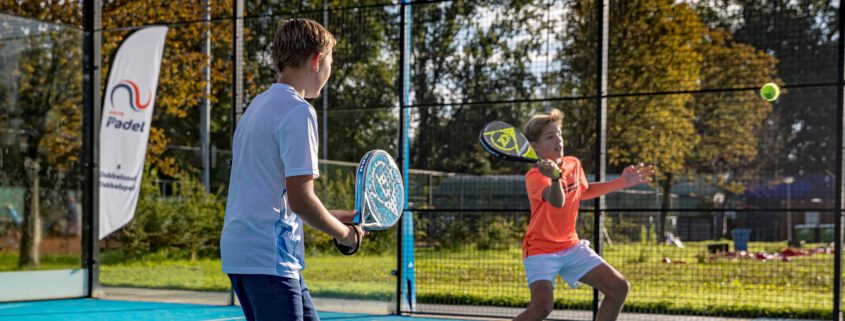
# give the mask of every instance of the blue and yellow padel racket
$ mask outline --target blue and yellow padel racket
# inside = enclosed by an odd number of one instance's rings
[[[498,158],[510,161],[533,163],[539,162],[539,158],[531,146],[527,138],[513,126],[507,123],[500,121],[493,121],[486,124],[483,128],[479,136],[480,143],[485,150],[494,156]],[[556,175],[560,175],[559,170],[556,170]]]
[[[365,154],[360,162],[357,170],[356,179],[355,213],[352,224],[360,225],[362,229],[368,231],[388,229],[398,222],[403,212],[405,196],[403,177],[392,157],[386,152],[382,150],[372,150]],[[340,252],[346,255],[353,255],[361,244],[353,248],[344,246],[335,242]]]

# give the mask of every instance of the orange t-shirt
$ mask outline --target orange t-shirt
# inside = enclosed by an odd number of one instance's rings
[[[579,239],[576,229],[576,224],[581,196],[584,190],[588,189],[588,183],[579,159],[575,157],[566,156],[561,159],[561,170],[562,176],[561,183],[567,183],[564,187],[564,208],[556,208],[543,199],[543,190],[551,185],[551,179],[545,176],[535,167],[526,173],[526,184],[531,210],[530,221],[523,242],[523,258],[533,255],[555,253],[566,249],[579,243]]]

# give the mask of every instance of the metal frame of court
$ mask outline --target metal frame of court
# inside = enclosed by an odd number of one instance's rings
[[[84,29],[83,63],[84,67],[83,161],[85,173],[84,194],[83,263],[89,272],[87,297],[93,297],[99,288],[98,211],[94,205],[98,203],[98,128],[101,115],[101,79],[102,7],[102,0],[83,1]],[[833,320],[839,320],[841,314],[842,236],[843,202],[845,198],[843,175],[843,126],[845,122],[845,92],[845,40],[841,35],[845,34],[845,20],[839,19],[838,26],[836,83],[836,97],[836,132],[834,212],[835,216],[835,246],[833,288]],[[594,96],[597,137],[594,148],[597,153],[593,160],[597,166],[595,179],[599,181],[606,177],[607,119],[608,93],[608,60],[609,0],[598,0],[595,9],[598,14],[596,59],[597,65],[595,72],[598,83]],[[418,107],[409,104],[410,79],[409,74],[410,40],[410,15],[414,3],[428,3],[441,1],[425,1],[413,2],[402,0],[399,4],[401,16],[400,86],[396,89],[399,97],[401,130],[398,140],[398,159],[407,178],[409,149],[408,142],[409,108]],[[233,0],[232,33],[234,37],[232,52],[233,69],[232,128],[243,111],[243,40],[244,0]],[[403,295],[412,295],[414,291],[406,291],[412,284],[403,281],[403,275],[413,272],[403,260],[413,249],[411,216],[406,215],[399,226],[398,249],[399,254],[398,267],[396,312],[400,314],[412,313],[412,309],[403,304]],[[602,198],[595,201],[594,212],[594,230],[600,230],[605,209]],[[594,243],[598,252],[602,253],[602,238],[595,232]],[[598,307],[598,292],[593,290],[593,311]],[[840,5],[838,16],[844,17],[845,7]]]

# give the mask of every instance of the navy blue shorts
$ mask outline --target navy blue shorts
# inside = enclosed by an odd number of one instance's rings
[[[313,304],[311,296],[301,274],[299,280],[269,275],[258,275],[228,274],[247,321],[286,320],[309,321],[320,321]]]

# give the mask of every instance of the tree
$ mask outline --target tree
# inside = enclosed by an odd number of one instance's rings
[[[717,183],[731,194],[738,194],[744,192],[743,180],[752,178],[761,173],[748,169],[757,161],[760,132],[765,121],[772,111],[772,103],[760,99],[755,91],[724,91],[698,94],[691,105],[696,116],[694,124],[702,140],[696,145],[688,162],[692,169],[699,172],[717,174],[720,178]],[[699,50],[704,57],[700,79],[701,87],[706,89],[719,88],[739,88],[749,83],[779,82],[776,66],[777,60],[770,55],[749,45],[735,42],[728,31],[721,29],[710,30]]]
[[[607,155],[612,169],[617,170],[632,163],[645,162],[658,166],[657,183],[663,195],[661,202],[661,216],[658,222],[658,235],[664,235],[663,224],[671,207],[671,189],[679,179],[700,172],[722,172],[737,171],[756,156],[757,141],[755,135],[772,107],[751,92],[703,93],[694,94],[688,93],[702,89],[730,88],[735,84],[775,78],[774,59],[750,46],[737,43],[723,30],[709,28],[689,5],[665,0],[640,0],[614,3],[611,12],[610,46],[608,76],[610,94],[624,95],[608,99]],[[561,60],[569,62],[560,77],[560,94],[575,92],[589,94],[595,89],[595,65],[579,63],[595,57],[595,46],[575,43],[561,50]],[[595,22],[590,8],[576,5],[567,30],[575,39],[591,39]],[[594,119],[590,102],[582,102],[578,110],[567,111],[565,123],[588,126]],[[578,139],[583,142],[595,138],[582,136]],[[724,151],[726,144],[732,150]]]
[[[400,31],[392,22],[398,18],[398,13],[390,13],[386,7],[375,7],[356,9],[342,9],[330,11],[327,27],[336,36],[338,43],[334,50],[334,64],[328,86],[328,142],[320,142],[328,145],[330,159],[357,162],[371,148],[381,148],[396,156],[399,126],[397,105],[398,99],[398,43],[395,35]],[[314,107],[321,108],[323,100],[319,99]],[[332,5],[341,6],[340,1],[334,1]]]
[[[334,0],[328,2],[327,22],[325,26],[338,40],[333,52],[332,75],[326,86],[329,92],[328,101],[328,141],[321,141],[320,157],[324,146],[329,148],[329,159],[356,162],[372,147],[395,152],[398,130],[397,92],[398,68],[398,43],[395,36],[398,31],[394,23],[398,16],[398,12],[392,12],[388,6],[374,6],[380,1],[344,1]],[[269,16],[269,18],[251,18],[244,25],[249,31],[245,38],[245,69],[248,73],[247,100],[269,87],[277,78],[277,73],[272,61],[272,41],[277,25],[287,19],[296,17],[307,18],[323,23],[323,2],[270,1],[247,4],[247,16]],[[323,96],[311,101],[321,120],[323,117]],[[320,120],[321,132],[325,130]]]
[[[695,50],[702,38],[705,28],[695,13],[687,5],[674,5],[672,1],[628,1],[615,10],[622,16],[614,17],[616,28],[611,27],[611,43],[615,44],[610,64],[610,87],[612,92],[618,91],[628,93],[697,90],[696,81],[700,74],[701,54]],[[689,106],[693,99],[691,93],[650,96],[630,96],[610,101],[608,105],[608,158],[610,164],[620,166],[645,160],[658,166],[659,183],[663,193],[660,219],[658,223],[658,235],[663,235],[663,226],[670,204],[671,187],[688,169],[685,162],[700,139],[694,128],[694,112]]]
[[[197,21],[203,9],[200,3],[142,1],[114,1],[104,3],[103,31],[103,80],[107,79],[111,60],[123,39],[132,33],[132,27],[154,24],[166,24],[170,26],[162,64],[147,159],[164,179],[181,177],[193,171],[195,154],[183,152],[183,147],[198,145],[198,120],[196,116],[204,85],[199,72],[206,66],[206,58],[202,53],[202,33],[209,27],[204,21]],[[395,148],[398,125],[395,106],[396,54],[395,27],[390,22],[398,16],[387,7],[367,7],[373,1],[362,1],[363,8],[347,8],[331,11],[329,27],[338,35],[339,43],[335,53],[336,68],[331,85],[330,107],[345,110],[330,114],[329,144],[335,159],[357,161],[366,149],[377,147],[390,150]],[[244,83],[248,93],[257,93],[260,86],[269,86],[276,78],[275,69],[268,60],[276,24],[285,17],[284,12],[293,15],[310,15],[320,22],[322,3],[299,3],[299,13],[290,12],[292,1],[280,1],[275,3],[265,3],[260,7],[250,5],[247,14],[253,16],[245,21],[247,54]],[[217,6],[212,3],[212,21],[210,25],[212,40],[212,140],[219,150],[230,150],[231,62],[228,58],[231,54],[231,23],[225,19],[231,17],[231,7],[227,4]],[[81,22],[81,3],[73,1],[59,3],[47,2],[28,2],[3,4],[0,11],[79,26]],[[60,144],[68,140],[66,131],[50,136],[49,154],[73,154],[73,149]],[[228,177],[228,166],[216,166],[214,182],[225,182]],[[350,5],[349,1],[331,1],[333,7]],[[74,134],[82,135],[78,128]],[[321,99],[314,102],[319,107]],[[358,108],[368,108],[364,113]],[[259,17],[270,14],[271,18]]]
[[[562,48],[551,54],[561,65],[559,70],[544,74],[544,81],[551,86],[551,95],[559,97],[594,97],[596,90],[596,63],[595,54],[597,43],[595,5],[592,1],[565,2],[564,6],[571,14],[559,16],[555,18],[554,24],[560,25],[560,32],[554,32],[554,40],[561,44]],[[586,173],[594,170],[593,162],[587,160],[594,159],[595,151],[595,99],[583,98],[579,99],[566,100],[567,104],[559,108],[564,114],[562,132],[565,144],[565,154],[580,157]]]
[[[78,162],[81,145],[81,87],[82,83],[81,66],[81,47],[77,45],[81,38],[78,32],[59,30],[36,35],[26,39],[19,61],[12,74],[16,90],[16,100],[13,105],[6,105],[6,126],[22,136],[19,162],[13,165],[21,167],[14,171],[19,174],[18,180],[27,181],[29,188],[27,195],[28,206],[25,213],[19,260],[19,267],[30,268],[39,266],[39,246],[41,239],[41,179],[51,171],[68,172],[74,162]]]
[[[6,1],[0,4],[0,11],[1,13],[39,21],[46,23],[68,27],[72,27],[81,28],[83,22],[82,5],[81,1],[76,0],[58,1],[34,0],[32,1]]]
[[[412,167],[479,174],[512,171],[512,167],[491,159],[478,144],[478,132],[485,123],[494,120],[502,120],[520,126],[529,114],[539,106],[524,102],[506,102],[536,98],[540,87],[539,77],[526,57],[536,54],[543,48],[543,30],[548,26],[543,17],[545,6],[533,1],[491,1],[481,4],[463,1],[415,7],[413,18],[411,81],[414,101],[413,118],[418,121],[412,140]]]
[[[711,25],[730,30],[737,42],[746,43],[777,58],[777,69],[783,83],[789,86],[831,83],[835,83],[836,55],[836,41],[838,8],[828,1],[818,0],[777,1],[719,0],[699,4],[696,8],[704,20]],[[792,175],[803,173],[823,173],[835,167],[832,146],[836,145],[834,131],[836,124],[829,116],[835,108],[835,102],[827,97],[834,95],[834,89],[820,86],[816,88],[797,88],[781,96],[765,123],[766,133],[759,149],[765,156],[756,166],[767,172],[767,176]],[[746,83],[752,86],[759,86],[763,83]]]
[[[74,160],[78,152],[81,130],[78,123],[81,113],[81,80],[80,32],[75,31],[68,34],[51,33],[46,45],[32,45],[24,55],[19,66],[18,104],[27,109],[13,109],[22,114],[9,117],[15,124],[22,123],[27,134],[25,154],[31,169],[61,169]],[[196,144],[198,117],[194,117],[193,121],[184,121],[192,114],[192,109],[198,106],[204,84],[198,75],[207,62],[201,52],[201,35],[207,26],[202,21],[175,26],[169,34],[162,66],[156,105],[147,159],[166,175],[176,178],[182,165],[190,167],[191,162],[177,156],[178,150],[168,146],[191,146]],[[109,29],[159,23],[193,21],[202,11],[200,6],[169,2],[163,5],[153,1],[117,1],[104,3],[103,67],[103,80],[107,79],[110,60],[120,43],[131,31]],[[0,8],[3,12],[79,26],[81,20],[81,4],[75,1],[61,2],[25,2],[4,3]],[[31,188],[30,205],[27,216],[23,250],[28,252],[21,255],[22,265],[37,265],[37,245],[40,233],[38,219],[38,179],[29,179]],[[228,67],[224,59],[217,59],[214,63],[212,104],[220,96],[226,96],[229,87]],[[212,24],[212,32],[217,48],[217,56],[227,56],[231,32],[224,24]],[[212,132],[228,131],[228,100],[212,123]],[[226,15],[229,6],[212,7],[214,16]],[[58,97],[58,80],[68,83],[61,87],[68,97]],[[50,156],[51,166],[41,166],[45,154]],[[73,114],[65,106],[76,103]],[[228,136],[223,142],[228,147]],[[76,39],[67,39],[71,33]]]
[[[195,146],[199,144],[199,108],[205,86],[201,72],[207,65],[207,57],[202,53],[203,33],[208,29],[212,34],[212,92],[211,96],[212,112],[211,132],[214,143],[221,149],[229,149],[229,125],[231,101],[226,97],[230,97],[231,71],[229,59],[218,59],[231,56],[231,24],[213,22],[209,25],[197,19],[202,17],[203,8],[201,3],[165,2],[142,0],[138,1],[117,1],[104,3],[103,27],[107,30],[103,36],[103,80],[108,79],[108,72],[112,57],[123,40],[131,31],[115,30],[119,28],[157,24],[170,24],[170,29],[166,39],[159,79],[147,158],[163,176],[176,177],[182,167],[194,167],[196,157],[192,152],[186,155],[178,146]],[[211,5],[212,18],[231,15],[231,7],[227,5]]]

